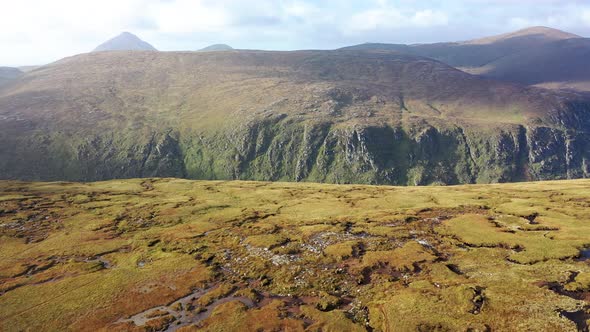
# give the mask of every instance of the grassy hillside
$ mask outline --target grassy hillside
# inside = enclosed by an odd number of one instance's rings
[[[197,179],[238,179],[380,184],[482,183],[540,179],[578,178],[590,175],[588,128],[590,124],[589,102],[580,95],[555,93],[477,78],[431,59],[388,52],[340,51],[265,52],[259,51],[195,52],[137,52],[101,52],[76,56],[33,71],[0,91],[0,177],[7,179],[48,180],[98,180],[135,177],[170,176]]]
[[[573,331],[586,329],[590,321],[590,277],[589,252],[581,250],[590,246],[590,180],[448,187],[394,187],[246,182],[192,181],[174,179],[147,179],[86,183],[48,183],[0,182],[0,331],[45,330],[159,330],[167,326],[188,331],[199,329],[207,331],[269,330],[380,331],[420,330],[523,331]]]

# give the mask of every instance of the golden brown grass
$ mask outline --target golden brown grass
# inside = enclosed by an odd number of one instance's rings
[[[590,265],[577,257],[581,249],[590,246],[590,184],[589,180],[447,187],[393,187],[245,182],[192,181],[173,179],[143,179],[92,183],[88,184],[0,182],[0,330],[155,330],[168,325],[186,330],[237,331],[241,329],[335,331],[371,328],[376,331],[420,330],[516,330],[575,331],[577,325],[559,312],[584,312],[590,308],[589,285]],[[123,319],[162,305],[160,311],[138,326]],[[195,292],[194,305],[171,306],[175,301]]]

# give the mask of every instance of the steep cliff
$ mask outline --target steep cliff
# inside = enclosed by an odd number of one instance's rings
[[[386,52],[240,52],[223,53],[96,53],[66,59],[25,76],[0,91],[0,177],[6,179],[49,180],[95,180],[136,177],[185,177],[195,179],[236,179],[414,185],[499,182],[587,177],[590,173],[590,102],[576,94],[567,95],[479,79],[429,59]]]

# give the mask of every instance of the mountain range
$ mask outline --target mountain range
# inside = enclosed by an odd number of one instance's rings
[[[124,32],[119,35],[101,44],[94,49],[93,52],[110,51],[157,51],[156,48],[147,42],[141,39],[137,36],[129,32]],[[231,46],[224,44],[213,44],[199,50],[200,51],[221,51],[234,50]]]
[[[590,91],[590,72],[587,59],[590,54],[590,40],[577,35],[546,27],[533,27],[506,34],[463,42],[406,45],[398,44],[368,43],[342,48],[350,50],[388,50],[428,57],[438,60],[470,73],[489,78],[524,84],[538,85],[550,88],[567,88],[580,91]]]
[[[136,177],[182,177],[196,179],[226,179],[415,185],[499,182],[588,177],[590,173],[590,99],[582,93],[550,90],[528,85],[543,84],[537,79],[519,83],[497,81],[467,73],[432,57],[365,45],[350,49],[323,51],[154,52],[150,51],[95,52],[67,58],[25,74],[0,88],[0,177],[10,179],[45,180],[95,180]],[[438,47],[463,49],[452,59],[468,58],[465,47],[485,47],[517,38],[530,38],[529,48],[551,47],[555,43],[576,43],[584,39],[563,33],[548,33],[532,36],[522,31],[515,34]],[[475,56],[462,64],[483,67],[484,63]],[[522,53],[514,42],[504,59]],[[426,50],[427,45],[406,47]]]

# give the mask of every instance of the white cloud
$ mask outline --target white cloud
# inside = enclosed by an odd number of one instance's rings
[[[562,6],[559,10],[555,10],[543,16],[538,15],[533,17],[529,16],[522,16],[512,17],[508,19],[509,28],[523,28],[533,26],[547,26],[555,28],[568,30],[578,27],[590,27],[590,6]]]
[[[427,27],[447,25],[449,23],[449,19],[447,14],[443,12],[430,10],[417,11],[412,17],[411,22],[415,25],[421,27]]]
[[[385,10],[383,9],[371,9],[357,14],[353,16],[350,23],[347,27],[350,31],[355,32],[371,30],[375,30],[381,28],[390,28],[399,26],[401,21],[405,18],[403,16],[398,10],[392,9]]]
[[[147,17],[155,22],[160,32],[167,33],[183,33],[206,32],[212,32],[219,31],[226,27],[230,24],[230,14],[226,9],[221,6],[210,5],[198,0],[175,0],[171,1],[159,2],[150,5],[147,10]]]
[[[345,26],[345,33],[355,33],[364,32],[372,30],[406,28],[418,27],[422,28],[446,25],[450,22],[448,16],[445,12],[430,9],[414,11],[403,11],[397,8],[389,6],[383,1],[381,1],[378,8],[374,8],[359,13],[352,16],[350,23]]]
[[[119,1],[115,0],[90,1],[62,0],[43,1],[27,0],[7,1],[2,3],[2,18],[0,22],[0,43],[3,51],[0,57],[0,64],[34,64],[44,61],[55,60],[66,55],[84,52],[96,46],[96,41],[104,39],[123,30],[129,30],[140,23],[137,13],[141,11],[145,2],[140,0]]]
[[[538,22],[534,22],[528,19],[521,17],[514,17],[509,19],[509,25],[511,29],[519,29],[524,28],[529,26],[540,25],[535,23],[537,23]]]
[[[291,16],[302,18],[305,18],[310,16],[315,15],[320,11],[317,7],[308,3],[300,1],[292,1],[287,3],[283,4],[284,11],[286,15]]]
[[[20,0],[2,4],[3,15],[0,25],[0,31],[3,35],[10,32],[31,35],[44,32],[67,32],[73,34],[100,33],[112,26],[118,27],[135,23],[137,17],[143,6],[143,1],[139,0],[118,1],[114,0],[105,0],[98,2],[67,0],[39,1],[31,0]]]
[[[19,65],[45,63],[70,55],[89,51],[99,44],[123,31],[131,31],[162,50],[195,49],[214,42],[228,43],[235,47],[273,49],[320,48],[337,47],[369,40],[387,42],[422,42],[466,39],[507,31],[532,25],[547,25],[585,35],[590,34],[590,6],[586,0],[459,0],[441,2],[432,0],[419,1],[415,0],[259,0],[253,1],[233,0],[1,0],[2,16],[0,23],[0,65]]]

